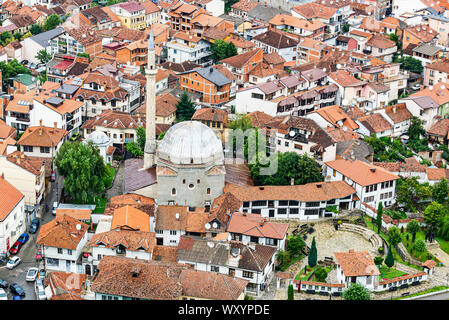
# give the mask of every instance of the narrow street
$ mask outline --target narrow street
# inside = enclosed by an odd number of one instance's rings
[[[0,263],[0,279],[5,280],[9,284],[16,283],[24,289],[26,295],[21,299],[28,300],[37,300],[34,287],[34,282],[26,282],[26,275],[29,268],[34,267],[38,267],[35,257],[37,252],[36,238],[41,227],[35,234],[31,234],[26,230],[30,237],[26,244],[21,249],[17,256],[21,258],[22,262],[18,266],[11,270],[7,269],[5,263]],[[40,226],[53,220],[52,209],[53,202],[56,201],[56,182],[53,182],[49,193],[41,206],[41,210],[35,215],[40,221]],[[58,196],[62,195],[61,194],[63,183],[63,178],[57,175]],[[5,290],[8,296],[8,299],[12,299],[13,295],[9,288]],[[49,208],[48,212],[45,212],[45,204],[47,204]]]

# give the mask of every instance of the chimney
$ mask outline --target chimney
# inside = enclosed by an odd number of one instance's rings
[[[54,129],[57,129],[57,122],[54,122]]]
[[[39,121],[41,128],[42,126],[42,119],[40,119]]]
[[[291,183],[292,187],[295,183],[294,184],[295,180],[294,178],[291,178]]]
[[[2,171],[1,178],[4,179],[4,173]]]
[[[370,171],[374,173],[376,172],[376,168],[370,168]]]
[[[174,216],[176,216],[176,220],[180,221],[179,220],[180,216],[179,217],[179,213],[175,213],[177,214]]]

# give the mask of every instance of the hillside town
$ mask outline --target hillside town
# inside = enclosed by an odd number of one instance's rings
[[[449,0],[121,0],[2,0],[0,10],[0,300],[449,300]]]

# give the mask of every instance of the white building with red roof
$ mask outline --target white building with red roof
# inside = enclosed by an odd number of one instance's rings
[[[241,241],[244,244],[253,243],[272,246],[276,246],[280,250],[285,250],[285,242],[289,224],[273,222],[266,218],[262,218],[260,214],[256,214],[236,212],[237,213],[232,214],[226,231],[229,232],[233,240]]]
[[[6,253],[18,238],[26,229],[24,205],[24,195],[4,178],[0,176],[0,194],[2,195],[0,203],[0,256]]]

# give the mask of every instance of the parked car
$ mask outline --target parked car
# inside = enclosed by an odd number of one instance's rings
[[[14,268],[21,263],[21,259],[19,257],[15,256],[16,257],[12,257],[8,262],[6,266],[8,269],[12,269]]]
[[[0,280],[0,288],[7,288],[9,285],[5,280],[1,279]]]
[[[80,139],[81,138],[81,134],[78,132],[77,132],[73,134],[70,139],[71,141],[75,141]]]
[[[47,299],[44,288],[43,284],[41,280],[37,279],[35,283],[35,291],[36,295],[39,300],[45,300]]]
[[[34,267],[30,268],[29,267],[26,277],[26,281],[35,281],[38,274],[38,268]]]
[[[36,233],[39,227],[40,223],[39,219],[33,219],[31,223],[31,224],[29,232],[33,234]]]
[[[3,300],[8,300],[7,294],[6,293],[4,289],[0,288],[0,301]]]
[[[53,205],[52,213],[55,217],[56,213],[56,210],[58,206],[58,202],[54,202]]]
[[[20,296],[18,295],[14,295],[13,300],[22,300]]]
[[[420,90],[421,86],[421,84],[417,83],[415,84],[410,88],[413,90]]]
[[[20,238],[16,241],[22,242],[20,243],[24,244],[28,241],[30,236],[28,235],[30,234],[24,233],[19,237]]]
[[[23,243],[19,241],[16,241],[10,249],[9,251],[11,255],[14,255],[18,253],[23,245]]]
[[[49,181],[52,182],[54,182],[56,178],[55,171],[52,171],[51,174]]]
[[[14,283],[10,285],[10,289],[12,293],[19,295],[21,297],[25,296],[25,292],[23,288],[16,283]]]

